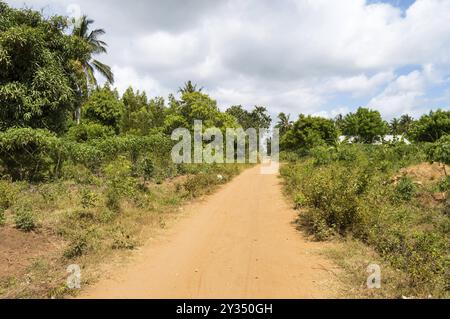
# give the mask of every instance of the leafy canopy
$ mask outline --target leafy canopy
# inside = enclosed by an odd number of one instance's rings
[[[122,101],[119,100],[119,95],[117,91],[110,88],[107,83],[103,88],[99,88],[93,92],[89,99],[83,106],[84,118],[90,121],[98,123],[113,128],[118,134],[120,130],[120,123],[124,108]]]
[[[81,39],[72,37],[65,32],[68,26],[66,18],[57,16],[45,20],[39,12],[28,10],[19,10],[10,8],[4,3],[0,1],[0,129],[4,130],[16,126],[38,128],[45,128],[58,133],[64,131],[69,113],[73,110],[76,97],[77,66],[75,61],[89,53],[89,45]]]
[[[299,119],[295,122],[290,130],[282,137],[281,144],[282,149],[287,150],[295,150],[306,151],[318,146],[335,145],[339,134],[332,120],[319,117],[300,115]]]
[[[437,110],[436,112],[432,111],[427,115],[422,116],[418,121],[413,124],[411,130],[410,134],[413,139],[418,142],[434,142],[440,139],[442,136],[450,134],[450,111]]]
[[[381,115],[378,111],[372,110],[365,108],[359,108],[356,113],[351,113],[346,116],[345,117],[340,125],[342,130],[344,134],[350,136],[354,136],[358,138],[360,142],[367,143],[372,143],[376,141],[380,136],[383,136],[389,132],[389,128],[387,123],[382,119]]]

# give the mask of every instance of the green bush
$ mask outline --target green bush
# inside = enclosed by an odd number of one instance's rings
[[[152,179],[155,175],[155,166],[152,160],[151,159],[146,157],[147,158],[142,159],[139,166],[139,175],[140,175],[144,178],[144,182],[145,181]]]
[[[95,207],[99,199],[96,193],[87,188],[82,188],[80,191],[80,200],[81,204],[84,209],[87,209]]]
[[[15,210],[15,214],[14,218],[15,224],[17,229],[27,232],[34,230],[36,227],[36,218],[31,209],[32,208],[26,207],[20,207]]]
[[[317,167],[315,158],[308,158],[282,166],[281,172],[288,192],[292,194],[296,208],[302,208],[298,222],[318,240],[324,240],[336,235],[349,235],[372,247],[393,266],[405,274],[406,281],[402,281],[402,291],[417,296],[448,296],[449,287],[448,272],[448,260],[450,260],[450,225],[449,214],[450,200],[446,199],[442,206],[434,208],[424,208],[421,204],[421,196],[414,196],[419,192],[428,192],[427,188],[417,188],[410,178],[404,177],[393,187],[390,181],[397,173],[400,166],[415,163],[412,154],[417,151],[419,161],[423,160],[423,147],[402,146],[355,146],[338,149],[337,160]]]
[[[396,193],[396,197],[401,200],[408,201],[413,197],[416,191],[416,187],[411,179],[411,178],[406,177],[402,177],[399,181],[395,189]]]
[[[448,192],[450,189],[450,176],[446,176],[448,177],[445,177],[439,181],[437,186],[438,190],[438,191],[443,192]]]
[[[25,128],[14,128],[0,134],[0,159],[7,173],[15,180],[25,180],[36,181],[51,177],[58,176],[62,163],[61,145],[59,139],[53,134],[46,130]]]
[[[111,210],[116,212],[120,210],[120,204],[121,200],[125,197],[132,197],[136,189],[136,182],[131,176],[131,162],[123,157],[119,157],[118,159],[105,167],[104,170],[105,177],[107,180],[106,185],[106,189],[107,207]]]
[[[331,147],[320,146],[318,147],[312,148],[309,152],[310,156],[314,159],[314,164],[318,166],[325,165],[331,163],[335,158],[335,148]]]
[[[439,139],[436,143],[430,145],[428,149],[428,157],[431,162],[437,162],[443,164],[443,170],[446,176],[448,176],[445,165],[450,165],[450,135],[444,135],[443,137]]]
[[[82,143],[90,141],[97,139],[101,139],[113,136],[115,134],[114,130],[110,127],[106,126],[96,123],[83,123],[78,125],[72,126],[68,131],[65,136],[67,139],[78,143]]]
[[[190,197],[197,197],[211,190],[211,187],[217,183],[217,177],[211,174],[204,173],[200,173],[200,174],[192,176],[187,179],[184,184],[184,188],[187,190]]]
[[[18,187],[13,183],[5,180],[0,180],[0,209],[6,210],[7,209],[11,207],[15,202],[17,198],[19,191]]]

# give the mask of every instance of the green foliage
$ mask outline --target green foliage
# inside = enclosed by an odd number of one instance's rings
[[[36,130],[28,128],[14,128],[0,133],[0,159],[7,173],[15,180],[29,180],[33,181],[40,180],[44,178],[57,175],[60,169],[61,163],[61,147],[59,139],[53,134],[45,130],[38,129]]]
[[[268,113],[267,108],[259,106],[255,106],[252,111],[248,111],[242,108],[244,107],[240,106],[233,106],[228,109],[226,113],[234,117],[238,122],[241,127],[245,130],[250,128],[259,129],[269,129],[272,121]]]
[[[145,92],[140,93],[139,91],[135,92],[130,86],[124,94],[122,98],[122,101],[124,105],[124,111],[121,122],[121,129],[123,133],[128,133],[138,135],[148,135],[152,129],[163,127],[166,115],[166,110],[164,98],[156,98],[148,101]]]
[[[166,117],[164,121],[163,132],[168,135],[171,135],[174,130],[180,128],[187,128],[191,127],[183,116],[176,114],[171,114]]]
[[[15,209],[15,214],[14,219],[16,228],[23,231],[28,232],[34,230],[36,227],[36,218],[31,209],[31,208],[26,205],[19,207]]]
[[[4,210],[8,209],[12,206],[13,206],[17,199],[19,193],[19,189],[18,188],[14,183],[4,180],[0,180],[0,210]]]
[[[422,116],[419,120],[414,123],[411,129],[410,135],[415,141],[420,142],[433,142],[438,141],[442,136],[450,134],[450,111],[438,110],[434,112],[432,111],[427,115]]]
[[[119,99],[118,92],[112,90],[107,83],[103,88],[96,89],[83,106],[84,117],[89,121],[96,122],[114,129],[116,133],[119,133],[122,116],[124,109],[124,105]]]
[[[122,199],[126,196],[132,197],[134,191],[135,181],[131,177],[131,162],[120,156],[119,158],[104,168],[104,171],[107,182],[106,196],[107,202],[106,204],[109,209],[116,212],[120,211],[120,203]]]
[[[82,143],[90,141],[97,139],[102,139],[113,136],[115,134],[113,128],[96,123],[82,123],[71,127],[68,131],[65,136],[68,140],[73,141],[78,143]]]
[[[408,201],[413,197],[416,191],[416,187],[411,179],[407,177],[402,177],[399,181],[395,189],[396,193],[396,197],[401,200]]]
[[[435,162],[441,163],[445,165],[450,165],[450,135],[444,135],[434,144],[429,147],[428,152],[428,157],[430,161]],[[447,176],[447,172],[445,166],[443,166],[444,171]]]
[[[410,116],[406,114],[402,116],[398,119],[399,118],[395,118],[389,123],[390,129],[390,133],[393,135],[400,135],[409,136],[411,128],[414,123],[414,119]]]
[[[388,124],[382,119],[380,112],[376,111],[365,108],[359,108],[356,113],[351,113],[346,116],[343,120],[341,126],[342,130],[345,135],[357,137],[360,142],[367,143],[372,143],[376,141],[380,136],[383,136],[389,132]]]
[[[401,287],[397,287],[402,293],[425,297],[431,294],[435,297],[448,295],[448,264],[450,247],[449,232],[448,199],[440,206],[426,206],[428,202],[422,202],[420,198],[429,198],[433,191],[425,187],[417,188],[411,179],[407,177],[401,178],[395,186],[389,182],[401,167],[422,162],[424,152],[419,146],[409,145],[387,146],[357,145],[339,146],[334,160],[326,160],[317,167],[317,158],[322,159],[323,153],[319,157],[312,151],[312,158],[290,163],[282,167],[282,175],[286,181],[287,191],[292,194],[296,208],[301,208],[300,223],[320,241],[336,235],[351,236],[372,247],[395,268],[405,272]]]
[[[90,50],[88,45],[69,36],[65,33],[67,26],[66,19],[59,17],[53,17],[45,20],[39,12],[28,10],[19,10],[10,8],[3,4],[0,19],[0,106],[0,130],[18,126],[24,127],[45,128],[55,132],[63,132],[70,111],[74,109],[74,103],[76,99],[76,73],[73,61]]]
[[[286,115],[285,113],[280,113],[278,116],[279,121],[278,122],[275,127],[279,129],[280,130],[279,132],[281,139],[292,127],[293,123],[294,122],[290,121],[290,115]]]
[[[83,235],[73,240],[68,246],[65,250],[63,254],[65,258],[70,259],[71,259],[82,256],[84,254],[85,254],[89,247],[88,242],[88,240],[85,235]]]
[[[450,189],[450,176],[446,176],[438,182],[438,191],[443,192],[448,192]]]
[[[314,164],[318,166],[323,165],[329,164],[330,163],[334,160],[336,156],[336,152],[334,148],[332,147],[319,146],[310,150],[309,154],[314,160]]]
[[[84,209],[87,209],[95,207],[99,200],[98,195],[94,192],[87,188],[82,188],[80,192],[80,200],[81,204]]]
[[[338,137],[338,132],[332,120],[325,119],[320,117],[316,117],[300,115],[299,120],[294,123],[292,129],[287,132],[283,137],[281,141],[281,148],[284,150],[298,150],[304,153],[313,148],[319,146],[327,146],[325,145],[333,146],[335,145]]]
[[[145,181],[152,179],[155,175],[155,166],[153,162],[150,158],[146,157],[147,158],[143,158],[141,162],[140,161],[139,169],[140,175],[144,178],[144,182]]]

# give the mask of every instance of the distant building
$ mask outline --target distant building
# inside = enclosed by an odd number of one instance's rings
[[[402,142],[410,146],[411,142],[402,135],[387,135],[372,144],[376,145],[389,144],[393,143]],[[358,142],[358,138],[354,136],[347,136],[343,135],[338,138],[339,142],[339,144],[345,143],[350,144],[356,143]]]

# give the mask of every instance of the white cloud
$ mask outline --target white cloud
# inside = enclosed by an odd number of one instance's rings
[[[280,2],[269,0],[227,0],[219,1],[197,0],[193,1],[157,0],[150,1],[130,0],[125,4],[120,0],[102,1],[77,0],[77,5],[107,31],[105,40],[110,44],[109,55],[100,58],[114,67],[118,87],[122,90],[129,85],[148,90],[149,95],[163,94],[176,91],[187,79],[197,82],[223,105],[242,104],[248,106],[259,104],[268,105],[274,112],[281,111],[295,114],[302,112],[326,114],[330,117],[337,112],[328,104],[341,105],[354,101],[354,105],[345,105],[350,111],[363,102],[381,110],[387,117],[406,112],[417,112],[427,107],[429,90],[439,86],[448,87],[450,72],[450,0],[418,0],[405,11],[387,3],[368,4],[365,0],[288,0]],[[74,0],[37,0],[32,2],[39,7],[45,6],[47,10],[65,14],[68,6]],[[435,100],[449,106],[448,94],[443,94]],[[407,68],[410,72],[404,76],[400,70]],[[9,0],[19,6],[23,0]]]
[[[407,75],[401,76],[391,83],[382,93],[375,97],[369,102],[369,106],[373,108],[381,111],[384,116],[391,117],[403,113],[415,113],[413,110],[421,106],[425,94],[427,78],[421,71],[413,71]]]

